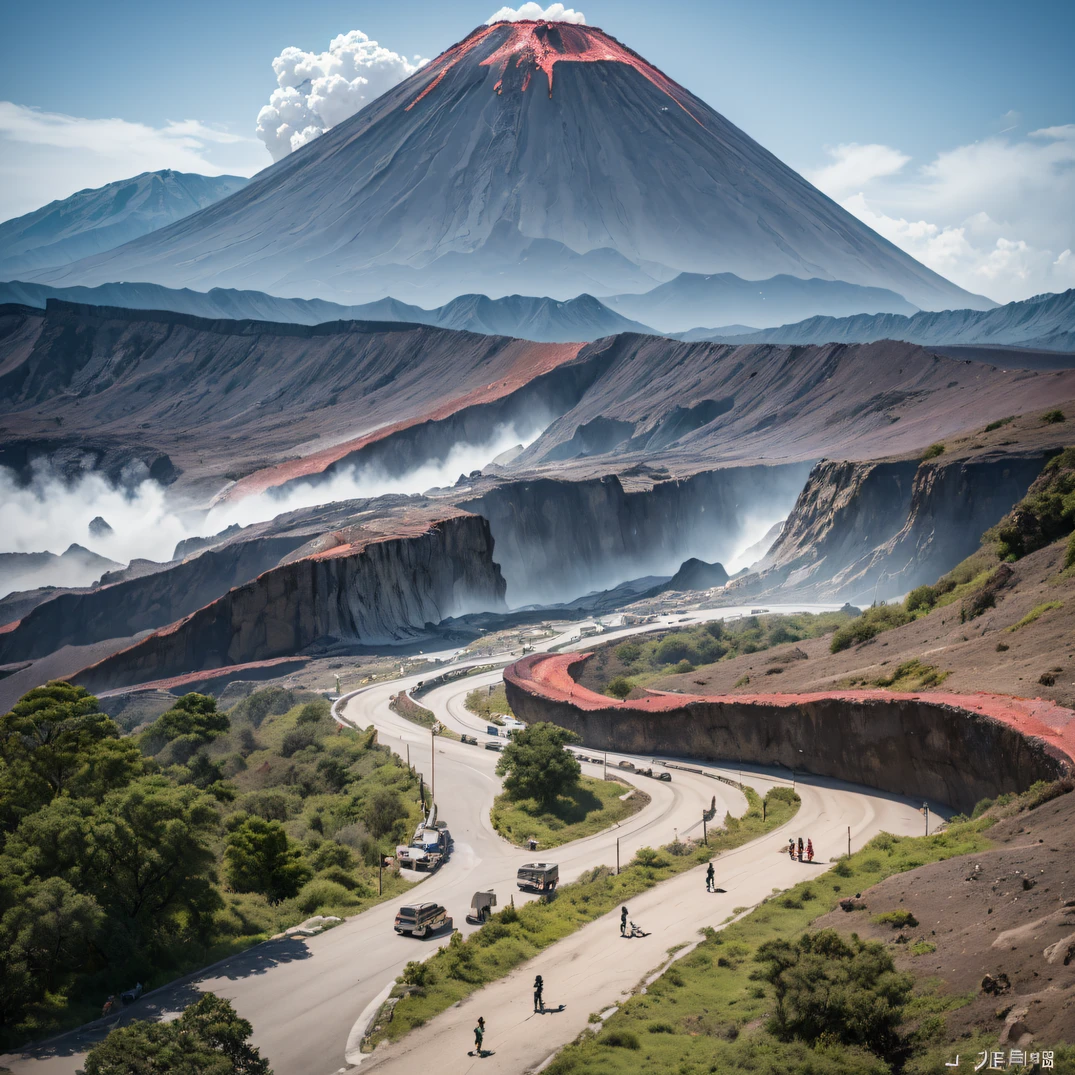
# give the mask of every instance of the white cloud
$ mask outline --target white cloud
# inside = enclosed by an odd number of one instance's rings
[[[166,168],[209,175],[254,173],[262,164],[255,152],[257,141],[191,120],[169,122],[160,128],[117,118],[89,119],[31,108],[8,101],[0,101],[0,219],[21,215],[55,199],[67,197],[81,189],[96,187],[144,172]]]
[[[833,162],[818,170],[807,174],[807,178],[816,186],[834,198],[839,198],[861,190],[864,185],[877,178],[897,173],[910,161],[910,157],[890,147],[879,144],[865,144],[850,143],[839,145],[827,151]]]
[[[279,86],[257,116],[257,135],[265,144],[276,162],[352,115],[429,62],[417,55],[410,60],[381,46],[361,31],[353,30],[332,39],[327,52],[313,53],[294,47],[285,48],[272,62]]]
[[[557,21],[584,25],[586,21],[584,14],[573,9],[567,8],[561,3],[554,3],[544,9],[533,0],[529,0],[518,8],[502,7],[487,20],[486,25],[491,25],[495,23],[525,20],[540,21]]]
[[[912,172],[894,162],[907,157],[889,146],[842,146],[831,152],[834,162],[809,174],[813,182],[870,226],[933,269],[968,289],[1005,302],[1075,286],[1075,261],[1063,252],[1075,249],[1075,123],[1034,130],[1025,137],[994,136],[944,152]]]

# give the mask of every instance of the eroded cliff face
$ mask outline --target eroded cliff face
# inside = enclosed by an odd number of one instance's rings
[[[338,643],[389,644],[415,637],[447,617],[502,608],[505,584],[493,557],[492,537],[486,520],[460,512],[429,525],[422,521],[409,536],[374,539],[365,544],[346,542],[286,563],[233,590],[193,614],[76,675],[75,680],[93,690],[171,677],[189,672],[289,655]]]
[[[673,575],[686,559],[725,562],[749,540],[749,527],[760,520],[769,524],[786,512],[807,473],[809,463],[778,466],[737,467],[703,472],[682,480],[659,482],[648,488],[628,491],[616,476],[577,481],[546,479],[508,483],[468,500],[461,500],[459,505],[488,519],[496,544],[496,558],[507,580],[509,604],[560,602],[648,575]]]
[[[731,588],[746,594],[783,594],[860,603],[891,598],[923,583],[931,583],[977,548],[983,532],[998,521],[1025,493],[1048,457],[1047,450],[1017,454],[989,454],[971,459],[877,462],[822,461],[813,469],[778,539],[755,573],[732,583]]]
[[[923,696],[889,699],[814,698],[797,702],[776,696],[772,703],[727,699],[695,700],[679,708],[650,713],[611,703],[605,708],[587,709],[567,701],[548,698],[509,669],[505,674],[506,694],[514,712],[524,721],[551,721],[578,733],[587,747],[648,755],[659,754],[692,757],[710,761],[734,759],[842,779],[902,795],[919,797],[967,812],[981,799],[1024,790],[1036,781],[1057,779],[1070,771],[1068,759],[1054,749],[1004,723],[970,709],[940,703]]]
[[[250,540],[204,551],[197,556],[159,570],[87,592],[58,594],[30,611],[11,632],[0,635],[0,663],[39,658],[64,646],[81,646],[108,639],[127,638],[139,632],[159,628],[193,612],[235,586],[239,586],[275,566],[285,556],[303,543],[301,535]]]

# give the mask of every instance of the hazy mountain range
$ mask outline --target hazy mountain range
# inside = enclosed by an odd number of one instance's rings
[[[83,190],[65,199],[54,201],[33,212],[0,223],[0,277],[11,277],[49,267],[64,265],[109,250],[180,219],[242,188],[249,180],[229,175],[215,177],[164,170],[145,173],[98,188]]]

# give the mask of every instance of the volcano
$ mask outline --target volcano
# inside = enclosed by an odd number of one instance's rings
[[[644,292],[683,273],[731,273],[751,281],[782,274],[890,289],[922,308],[991,307],[923,266],[838,206],[734,125],[623,44],[594,26],[522,21],[481,27],[354,116],[268,169],[235,194],[166,228],[74,265],[41,272],[34,279],[65,285],[137,280],[177,287],[235,287],[353,302],[392,296],[429,305],[464,293],[549,295],[554,298]]]

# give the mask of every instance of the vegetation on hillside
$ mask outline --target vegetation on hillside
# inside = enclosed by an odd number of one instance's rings
[[[944,575],[935,584],[919,586],[909,593],[902,604],[873,606],[834,633],[831,648],[834,653],[869,640],[883,632],[903,625],[936,609],[959,601],[961,621],[972,620],[995,606],[1002,591],[1012,576],[1011,563],[1070,534],[1065,563],[1066,568],[1075,565],[1075,448],[1067,448],[1049,460],[1022,500],[996,525],[983,535],[981,548]]]
[[[96,1016],[104,999],[140,981],[149,988],[267,937],[316,913],[343,916],[378,901],[377,864],[418,822],[417,779],[390,751],[377,745],[375,732],[340,728],[322,699],[276,688],[259,691],[222,714],[210,696],[188,694],[142,732],[125,738],[85,689],[58,681],[28,692],[0,722],[0,1041],[14,1043]],[[407,888],[396,872],[385,877],[386,898]]]
[[[824,636],[846,623],[858,610],[849,609],[830,613],[756,616],[749,616],[729,622],[713,621],[699,626],[657,633],[598,648],[582,672],[581,682],[615,697],[624,698],[634,689],[667,675],[688,673],[700,666],[764,650],[783,643]]]
[[[498,759],[496,773],[504,778],[503,782],[505,794],[515,803],[532,799],[540,812],[552,812],[561,796],[570,795],[576,791],[581,773],[581,765],[565,746],[582,741],[577,734],[550,722],[537,722],[524,729],[516,731]]]

